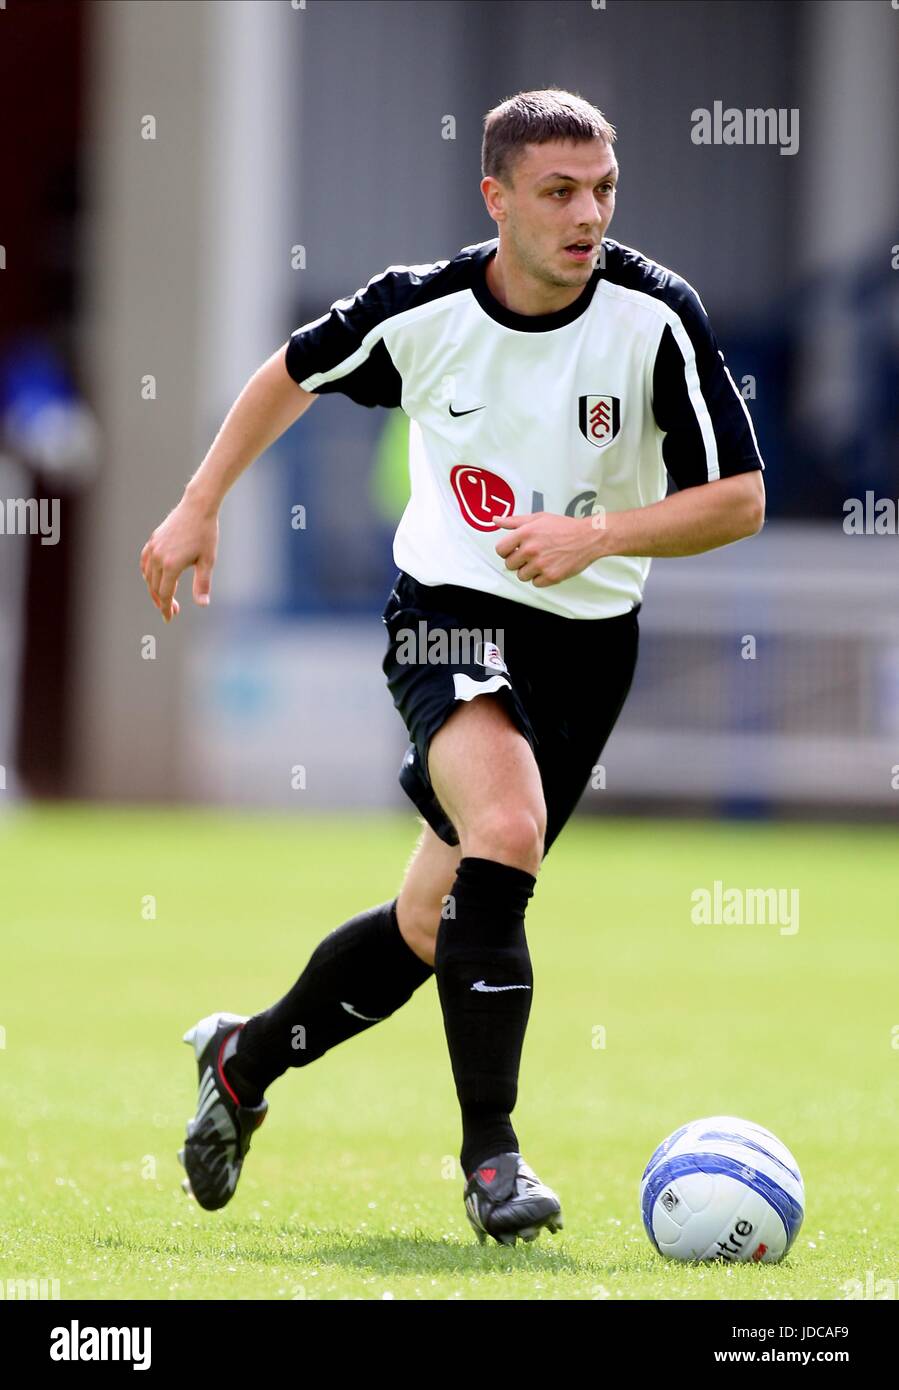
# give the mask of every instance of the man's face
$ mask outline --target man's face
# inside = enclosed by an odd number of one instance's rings
[[[505,256],[510,254],[522,269],[547,284],[565,288],[585,284],[595,268],[602,240],[614,212],[618,167],[612,147],[599,139],[588,142],[563,141],[526,146],[512,167],[509,184],[486,176],[481,186],[490,214],[501,228]],[[567,249],[576,243],[589,243],[589,252],[579,255]]]

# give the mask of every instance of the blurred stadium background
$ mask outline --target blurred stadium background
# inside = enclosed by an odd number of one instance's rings
[[[654,562],[642,615],[642,657],[634,691],[606,755],[606,787],[586,792],[581,812],[892,817],[899,792],[899,616],[895,535],[847,535],[843,526],[846,498],[899,498],[899,271],[894,268],[899,230],[899,14],[890,3],[785,3],[456,0],[230,0],[226,3],[10,1],[0,11],[0,108],[4,147],[0,332],[0,499],[60,499],[58,544],[15,533],[0,536],[0,809],[31,799],[64,798],[303,809],[404,807],[395,778],[406,736],[383,685],[381,611],[394,571],[389,541],[406,497],[404,416],[325,398],[242,478],[226,501],[210,610],[187,603],[169,629],[149,603],[137,564],[143,541],[179,498],[244,381],[287,335],[392,263],[430,262],[495,234],[478,193],[481,120],[487,108],[524,87],[562,85],[597,103],[618,127],[622,185],[613,233],[695,282],[749,404],[767,467],[768,523],[761,537],[702,557]],[[714,104],[799,110],[799,149],[692,144],[691,111]]]
[[[51,1279],[65,1298],[839,1298],[848,1287],[897,1290],[895,808],[899,790],[899,536],[846,533],[847,499],[899,499],[899,10],[887,0],[654,0],[382,0],[0,0],[0,1108],[0,1281]],[[210,1009],[258,1010],[282,994],[326,930],[395,892],[416,824],[395,780],[406,738],[383,682],[381,613],[394,573],[390,540],[406,497],[405,417],[326,396],[242,477],[225,502],[211,608],[195,608],[184,576],[179,620],[165,627],[138,572],[141,546],[180,497],[244,382],[289,334],[393,263],[432,262],[495,234],[478,190],[482,114],[515,91],[557,84],[596,102],[618,128],[621,194],[612,232],[696,284],[750,408],[767,467],[768,523],[759,537],[697,558],[654,562],[641,615],[642,649],[635,687],[604,758],[606,775],[552,855],[528,920],[537,995],[516,1114],[530,1160],[565,1194],[566,1238],[505,1256],[474,1243],[455,1189],[456,1102],[434,986],[426,985],[397,1017],[284,1085],[233,1206],[209,1220],[184,1202],[175,1155],[194,1093],[183,1029]],[[638,1175],[655,1145],[688,1117],[731,1113],[771,1126],[798,1156],[810,1197],[806,1226],[788,1265],[692,1272],[659,1261],[643,1235],[637,1200]],[[691,894],[710,881],[773,885],[802,897],[802,930],[693,924]],[[692,112],[714,106],[799,111],[799,149],[693,144]],[[44,502],[47,535],[19,534],[20,504]]]

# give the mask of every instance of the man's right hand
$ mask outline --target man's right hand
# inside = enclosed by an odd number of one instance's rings
[[[140,567],[151,597],[167,624],[179,612],[180,606],[175,596],[179,578],[187,567],[194,565],[193,598],[198,605],[209,605],[211,576],[216,557],[219,531],[217,514],[185,494],[180,503],[153,532],[141,552]]]

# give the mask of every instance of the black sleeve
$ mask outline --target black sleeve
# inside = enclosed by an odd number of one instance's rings
[[[665,326],[658,346],[653,371],[652,401],[655,420],[664,437],[662,450],[665,467],[679,489],[764,468],[747,409],[728,371],[705,310],[696,292],[683,280],[675,303],[668,301],[677,318]]]
[[[394,315],[407,306],[412,286],[407,268],[389,269],[374,277],[351,297],[335,301],[327,314],[291,332],[286,352],[286,367],[289,375],[306,390],[318,394],[341,392],[359,405],[397,407],[401,404],[402,382],[383,340],[384,327]]]

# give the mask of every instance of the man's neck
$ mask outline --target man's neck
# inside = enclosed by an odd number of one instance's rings
[[[525,273],[507,265],[499,249],[487,260],[485,275],[488,288],[496,300],[510,311],[528,316],[546,315],[564,309],[574,302],[585,290],[586,284],[567,287],[552,286],[536,281]]]

